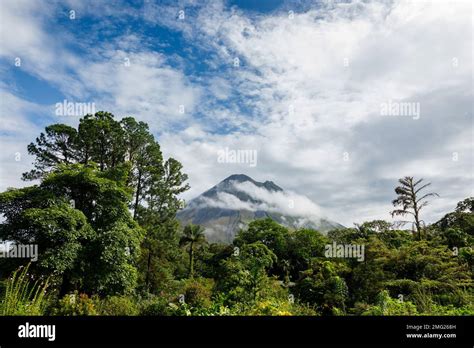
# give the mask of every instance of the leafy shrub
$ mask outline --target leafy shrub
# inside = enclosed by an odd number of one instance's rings
[[[204,308],[194,308],[192,312],[192,315],[197,316],[225,316],[236,315],[237,313],[227,306],[222,303],[222,301],[214,301],[210,307]]]
[[[189,312],[202,312],[207,308],[213,307],[212,295],[214,284],[213,279],[201,278],[183,280],[174,283],[173,287],[166,291],[162,291],[159,296],[153,296],[141,301],[140,314],[148,316],[175,315],[190,315]]]
[[[104,299],[100,301],[100,307],[99,311],[101,315],[116,316],[134,316],[139,315],[140,311],[136,302],[133,298],[125,296],[112,296]]]
[[[211,299],[214,283],[212,279],[200,278],[198,279],[191,279],[187,281],[183,290],[184,300],[186,304],[192,307],[205,308],[209,307],[213,304]]]
[[[90,297],[86,294],[79,294],[75,291],[74,293],[65,295],[62,299],[59,300],[57,306],[53,309],[52,314],[57,315],[81,316],[85,316],[98,315],[99,311],[97,307],[100,305],[98,296],[94,296]]]
[[[266,316],[288,316],[292,315],[291,310],[291,304],[287,301],[283,301],[275,299],[264,299],[266,300],[257,301],[253,307],[245,315]]]
[[[417,308],[412,302],[408,301],[401,301],[391,298],[387,290],[383,290],[377,297],[376,305],[370,307],[361,315],[393,315],[397,316],[410,315],[418,315]]]
[[[170,301],[164,297],[153,297],[153,298],[141,301],[140,311],[140,315],[147,316],[166,316],[173,315],[173,309],[170,305]]]
[[[431,309],[432,313],[427,313],[427,315],[453,316],[473,316],[474,314],[474,308],[472,304],[470,306],[456,307],[452,306],[454,305],[443,306],[434,304]]]

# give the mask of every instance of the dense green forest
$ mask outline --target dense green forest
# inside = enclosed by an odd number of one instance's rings
[[[0,314],[5,315],[473,315],[474,231],[474,198],[466,198],[436,223],[425,225],[422,219],[423,208],[435,193],[425,193],[429,184],[406,176],[395,184],[393,216],[403,216],[411,222],[407,230],[379,220],[331,231],[325,235],[310,229],[290,230],[269,219],[255,220],[238,233],[232,244],[208,243],[202,227],[195,225],[180,226],[175,214],[185,204],[177,197],[189,188],[182,164],[173,158],[165,159],[157,142],[146,124],[128,116],[117,122],[111,113],[100,112],[82,118],[77,128],[61,124],[49,125],[27,149],[35,157],[34,168],[23,175],[23,180],[36,180],[37,184],[22,188],[12,188],[0,194],[0,213],[4,216],[0,228],[0,239],[22,244],[38,244],[38,260],[34,262],[17,258],[0,258]],[[347,257],[347,251],[353,246],[362,247],[363,257]],[[334,253],[328,255],[328,246],[334,246]]]

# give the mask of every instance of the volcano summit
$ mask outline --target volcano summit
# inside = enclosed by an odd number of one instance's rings
[[[177,218],[183,225],[191,223],[200,225],[204,227],[209,241],[214,242],[231,242],[238,231],[246,226],[252,220],[269,217],[281,224],[290,228],[312,228],[324,233],[332,229],[344,227],[338,223],[324,218],[318,205],[313,202],[306,197],[284,190],[272,181],[258,182],[243,174],[234,174],[225,179],[215,186],[190,201],[186,207],[177,214]]]

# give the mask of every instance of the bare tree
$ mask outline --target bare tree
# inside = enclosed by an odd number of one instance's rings
[[[422,238],[421,232],[421,225],[420,212],[422,208],[428,204],[427,198],[431,196],[439,196],[438,194],[433,192],[425,194],[421,196],[420,191],[432,184],[430,183],[420,185],[424,179],[421,179],[415,181],[413,177],[405,177],[399,180],[400,186],[395,188],[395,193],[399,196],[391,203],[396,207],[401,207],[400,209],[396,209],[391,212],[392,217],[399,216],[412,215],[414,219],[414,223],[419,240]]]

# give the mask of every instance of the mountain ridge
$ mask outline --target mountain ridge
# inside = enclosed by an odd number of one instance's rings
[[[312,228],[324,233],[331,229],[344,227],[340,224],[322,217],[300,215],[292,210],[291,204],[294,204],[293,196],[272,181],[259,182],[244,174],[232,174],[195,198],[189,201],[188,205],[177,214],[177,218],[183,225],[191,223],[203,226],[208,239],[212,242],[225,242],[230,243],[240,229],[245,227],[251,220],[269,217],[288,228]],[[302,201],[303,205],[310,204],[318,208],[313,202],[303,196],[295,196],[296,200]]]

